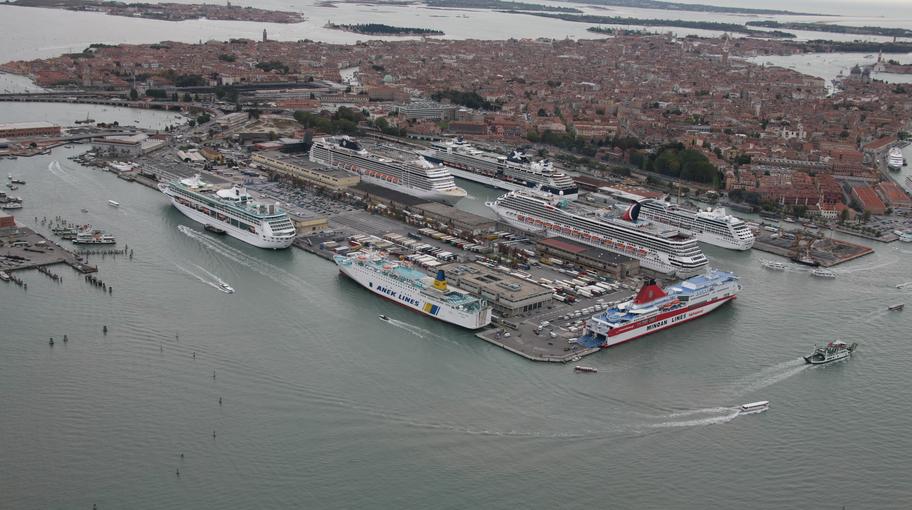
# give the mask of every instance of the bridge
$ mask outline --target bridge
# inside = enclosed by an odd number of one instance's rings
[[[90,94],[75,92],[68,93],[54,92],[42,92],[40,93],[26,93],[0,94],[0,102],[35,102],[54,103],[87,104],[145,109],[153,109],[173,111],[206,112],[216,117],[223,115],[221,111],[214,107],[207,104],[196,102],[152,101],[127,100],[119,97],[97,93]]]

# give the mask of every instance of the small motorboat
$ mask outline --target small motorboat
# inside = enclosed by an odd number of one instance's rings
[[[814,351],[811,355],[803,357],[806,362],[810,364],[824,364],[837,361],[848,358],[854,351],[857,347],[857,343],[849,345],[841,341],[829,342],[826,346],[820,347],[816,347]]]
[[[888,310],[891,311],[899,311],[903,310],[904,306],[904,303],[897,303],[899,304],[895,304],[888,306]]]
[[[387,322],[391,320],[388,316],[381,314],[377,316],[380,320],[387,321]]]
[[[84,208],[82,208],[81,211],[83,213],[88,213],[88,210]]]
[[[575,372],[588,373],[597,373],[598,369],[594,367],[582,366],[578,365],[574,367]]]
[[[113,207],[118,207],[120,206],[119,202],[112,200],[108,200],[107,204]]]
[[[220,281],[218,285],[219,289],[224,292],[230,294],[231,294],[235,293],[235,289],[234,289],[229,285],[227,283],[223,282]]]
[[[204,225],[204,230],[205,230],[212,233],[221,235],[226,233],[225,230],[220,229],[212,225],[208,224]]]
[[[750,414],[763,412],[769,409],[769,401],[756,401],[758,402],[749,403],[741,405],[739,409],[740,414]]]

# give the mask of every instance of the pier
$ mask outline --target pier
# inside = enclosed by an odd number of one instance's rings
[[[814,235],[804,234],[802,240],[796,233],[781,231],[785,234],[794,236],[794,238],[788,238],[780,236],[774,237],[769,231],[761,230],[757,235],[753,248],[757,250],[789,258],[796,254],[796,244],[800,244],[801,254],[807,254],[822,267],[831,267],[874,253],[874,250],[866,246],[846,241],[823,236],[819,234]]]
[[[69,265],[80,273],[85,274],[97,272],[97,267],[87,264],[82,257],[67,250],[27,227],[8,227],[0,229],[0,270],[7,272],[41,268],[46,270],[45,266],[62,263]]]

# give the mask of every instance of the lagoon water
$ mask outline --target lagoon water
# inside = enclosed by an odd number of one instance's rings
[[[878,253],[836,268],[837,280],[819,280],[797,266],[778,274],[760,268],[764,254],[705,248],[715,266],[741,274],[745,289],[736,301],[703,319],[586,357],[599,374],[577,375],[570,366],[535,364],[479,340],[469,333],[425,318],[376,298],[340,275],[333,264],[297,250],[265,251],[207,233],[175,210],[159,193],[65,159],[83,150],[75,147],[32,158],[0,161],[0,175],[13,174],[29,182],[18,191],[27,206],[16,215],[23,224],[46,232],[33,218],[60,215],[106,229],[135,251],[134,259],[93,258],[114,295],[90,287],[65,265],[52,269],[65,277],[61,285],[34,271],[22,273],[29,291],[0,283],[0,507],[6,508],[321,508],[759,508],[904,508],[912,504],[909,417],[912,315],[886,311],[888,304],[912,300],[912,286],[901,291],[895,285],[912,279],[912,246],[873,244]],[[862,344],[851,361],[810,369],[799,359],[815,345],[837,337]],[[770,399],[770,412],[737,417],[737,404]],[[496,191],[470,186],[469,211]],[[144,125],[168,122],[170,114],[142,111]],[[220,278],[238,290],[224,295],[211,284]],[[105,205],[110,198],[123,204],[117,210]]]

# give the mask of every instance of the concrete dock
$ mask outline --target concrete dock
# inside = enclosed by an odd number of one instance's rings
[[[803,251],[810,242],[810,256],[823,267],[831,267],[874,253],[874,250],[866,246],[842,240],[821,236],[817,237],[806,237],[802,242]],[[788,239],[780,236],[774,238],[770,232],[761,230],[757,235],[753,248],[757,250],[785,257],[791,257],[795,252],[795,239]]]
[[[0,228],[0,271],[10,272],[36,268],[61,263],[69,265],[82,274],[94,273],[98,268],[85,263],[81,257],[67,250],[26,226]]]

